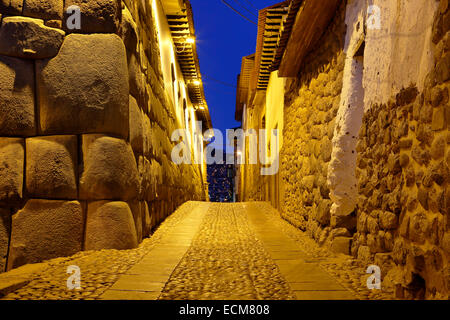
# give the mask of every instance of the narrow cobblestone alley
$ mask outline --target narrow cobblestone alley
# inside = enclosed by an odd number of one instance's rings
[[[258,300],[250,305],[284,305],[270,310],[271,316],[305,300],[450,300],[450,0],[214,0],[0,0],[0,300],[96,300],[102,305],[109,300],[150,300],[144,305],[168,306],[179,315],[199,315],[175,309],[176,304],[235,301]],[[325,309],[313,304],[314,314]]]
[[[374,293],[365,287],[366,273],[349,257],[338,257],[319,247],[303,233],[280,218],[277,212],[266,202],[253,202],[232,204],[222,203],[188,202],[162,223],[150,238],[144,240],[137,249],[121,250],[84,251],[67,258],[58,258],[39,264],[23,266],[8,274],[12,281],[14,276],[23,279],[24,286],[6,295],[3,299],[98,299],[119,300],[214,299],[248,300],[307,299],[369,299],[390,298],[390,291],[376,290],[382,293]],[[67,286],[67,267],[77,265],[81,272],[81,289],[69,290]]]

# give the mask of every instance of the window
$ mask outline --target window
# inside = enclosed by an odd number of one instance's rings
[[[173,97],[175,103],[176,95],[175,91],[176,89],[176,81],[175,74],[174,65],[175,64],[171,63],[171,73],[172,81]]]

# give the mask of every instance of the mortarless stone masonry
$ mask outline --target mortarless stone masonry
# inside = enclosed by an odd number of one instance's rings
[[[353,235],[352,254],[367,263],[378,263],[393,281],[396,286],[396,297],[403,298],[445,297],[448,293],[450,282],[450,195],[448,185],[450,177],[449,154],[450,135],[448,130],[450,125],[450,107],[449,102],[450,80],[449,67],[450,63],[449,42],[449,14],[448,1],[440,1],[440,5],[435,17],[432,32],[432,37],[435,62],[434,66],[427,76],[423,91],[419,92],[415,84],[403,89],[386,103],[375,104],[365,113],[358,141],[358,166],[357,170],[359,195],[358,200],[358,231]]]
[[[280,172],[285,191],[284,202],[281,206],[283,217],[302,230],[307,231],[310,236],[323,245],[327,240],[331,242],[338,237],[350,237],[350,231],[355,228],[355,221],[351,217],[333,222],[339,232],[331,232],[331,211],[332,202],[329,195],[330,191],[327,182],[328,166],[331,159],[332,143],[335,127],[335,120],[339,107],[345,58],[343,50],[345,31],[344,19],[346,6],[342,6],[333,23],[321,41],[321,45],[306,58],[303,71],[299,77],[289,81],[286,87],[284,140],[294,142],[284,145],[280,153],[281,162]],[[302,206],[297,205],[300,199]]]
[[[197,166],[176,166],[171,161],[171,131],[182,127],[174,114],[174,106],[164,85],[155,18],[150,1],[91,0],[87,1],[39,0],[11,1],[0,0],[0,105],[0,272],[25,264],[73,254],[81,250],[109,248],[122,249],[136,247],[143,238],[149,236],[153,228],[186,200],[205,200],[201,172]],[[82,30],[67,30],[65,23],[67,18],[66,9],[71,5],[80,5],[82,13]]]
[[[450,11],[448,0],[416,1],[374,1],[381,9],[381,30],[371,30],[363,27],[368,5],[366,1],[349,0],[342,2],[324,33],[302,62],[299,74],[286,80],[284,91],[283,132],[283,145],[280,151],[280,195],[278,206],[283,217],[318,242],[336,252],[353,255],[365,267],[374,264],[381,267],[383,286],[389,286],[396,298],[417,299],[447,299],[450,286],[450,196],[448,184],[450,177],[450,99]],[[272,200],[263,190],[273,187],[259,174],[256,165],[243,165],[243,200]],[[259,120],[264,112],[256,104],[249,108],[246,128],[260,128]],[[265,96],[264,92],[258,91],[256,97]],[[423,18],[417,16],[417,12],[424,12]]]

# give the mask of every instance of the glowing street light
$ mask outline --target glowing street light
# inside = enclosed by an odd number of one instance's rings
[[[186,43],[190,44],[194,44],[195,42],[195,38],[194,36],[190,36],[186,38]]]

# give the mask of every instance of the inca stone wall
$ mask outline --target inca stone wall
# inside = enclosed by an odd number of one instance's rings
[[[182,127],[174,115],[174,107],[163,82],[156,27],[150,1],[68,0],[0,0],[0,271],[60,256],[67,256],[82,250],[109,248],[123,249],[136,247],[153,228],[179,205],[189,199],[202,200],[205,196],[199,167],[185,165],[177,166],[170,161],[172,145],[170,135],[173,130]],[[69,30],[66,25],[68,15],[65,8],[75,4],[81,8],[81,29]]]
[[[450,124],[449,90],[450,69],[449,14],[448,1],[440,1],[440,6],[435,18],[432,34],[435,62],[434,67],[426,78],[423,92],[419,92],[415,84],[402,90],[388,102],[374,105],[365,113],[357,147],[358,155],[357,165],[358,189],[359,194],[357,207],[358,215],[358,227],[352,243],[352,254],[367,264],[373,263],[380,266],[383,274],[391,278],[396,286],[396,298],[446,298],[450,284],[450,210],[450,194],[448,190],[450,158],[449,148],[450,138],[448,129]]]
[[[374,264],[381,268],[383,285],[394,286],[396,298],[446,298],[450,287],[449,180],[449,150],[450,138],[448,128],[450,119],[449,94],[450,61],[449,50],[449,6],[447,0],[439,0],[430,7],[425,2],[406,4],[400,10],[414,11],[415,5],[427,7],[433,13],[434,23],[413,36],[419,39],[424,50],[404,56],[413,61],[421,61],[421,70],[410,74],[428,74],[423,82],[419,76],[410,78],[411,84],[399,90],[395,87],[409,75],[387,74],[386,84],[369,77],[390,68],[399,69],[395,62],[401,59],[400,47],[390,53],[395,56],[387,57],[378,51],[381,41],[399,46],[410,38],[392,35],[378,41],[377,33],[366,35],[366,49],[373,54],[364,61],[364,50],[357,50],[364,38],[357,26],[365,10],[365,1],[345,1],[315,48],[306,58],[297,79],[288,79],[285,90],[284,125],[283,137],[286,142],[280,152],[281,162],[280,169],[282,197],[281,213],[286,220],[306,232],[320,244],[325,245],[335,252],[354,255],[365,267]],[[428,68],[428,41],[432,45],[433,61]],[[360,81],[361,94],[353,91],[353,80]],[[356,165],[355,185],[348,185],[353,171]],[[256,186],[251,186],[258,196],[264,199],[263,192]],[[350,78],[346,78],[347,63],[352,68]],[[343,208],[332,209],[343,198]],[[378,94],[381,102],[371,101]],[[388,18],[395,22],[394,11]],[[389,91],[393,92],[391,97],[384,95]],[[371,65],[377,60],[381,65]],[[399,30],[407,26],[398,25]],[[359,109],[351,110],[357,104]]]
[[[328,167],[331,159],[332,143],[335,127],[335,121],[339,106],[342,87],[345,56],[343,49],[345,33],[345,3],[339,10],[333,22],[320,41],[320,45],[307,56],[303,64],[302,71],[297,78],[288,80],[286,87],[283,139],[285,142],[280,152],[280,173],[284,190],[284,201],[280,204],[283,217],[322,244],[328,243],[336,246],[336,250],[344,251],[349,249],[351,239],[349,230],[354,229],[355,219],[351,216],[341,220],[331,219],[330,211],[332,204],[329,187],[327,183]]]

